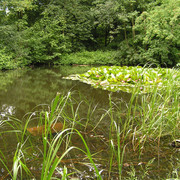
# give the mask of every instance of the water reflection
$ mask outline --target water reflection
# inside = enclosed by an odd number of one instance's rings
[[[57,92],[59,92],[66,95],[68,91],[71,91],[78,102],[82,100],[88,100],[82,103],[79,108],[79,114],[81,122],[89,120],[90,124],[94,123],[96,124],[101,118],[102,114],[106,112],[109,108],[109,98],[110,92],[105,90],[95,89],[89,85],[82,82],[62,79],[62,77],[72,74],[85,72],[91,67],[59,67],[55,68],[39,68],[26,70],[14,73],[12,71],[6,72],[0,82],[7,82],[5,83],[0,83],[0,132],[4,130],[1,123],[8,115],[12,115],[25,122],[27,119],[26,113],[36,110],[46,108],[51,103]],[[109,157],[107,144],[109,143],[107,139],[109,131],[108,130],[110,123],[111,123],[108,116],[101,121],[99,125],[101,128],[97,134],[90,133],[84,134],[84,137],[93,154],[99,152],[97,155],[98,159],[103,159],[100,163],[102,169],[107,169],[107,160],[103,161],[105,158]],[[149,147],[146,153],[142,154],[141,160],[137,152],[133,151],[132,147],[128,147],[124,156],[125,160],[123,164],[128,165],[139,166],[139,170],[141,167],[141,162],[146,163],[151,159],[157,155],[156,143],[153,147]],[[4,152],[5,157],[7,157],[8,161],[12,161],[17,143],[14,139],[14,134],[7,133],[3,135],[0,133],[0,150]],[[64,165],[68,165],[71,166],[71,159],[84,159],[81,164],[77,161],[77,169],[81,169],[84,174],[81,172],[82,180],[85,176],[88,180],[88,176],[93,170],[83,164],[87,159],[78,152],[74,151],[69,159],[65,159]],[[40,175],[42,159],[38,150],[34,149],[32,157],[27,157],[31,160],[27,160],[32,171],[38,178]],[[112,101],[116,103],[121,109],[120,113],[123,113],[123,110],[130,98],[130,94],[121,91],[112,93],[111,94]],[[162,160],[161,164],[168,164],[168,159],[172,153],[176,159],[178,154],[170,152],[172,151],[167,149],[166,145],[162,145],[160,150],[161,154]],[[78,137],[74,137],[73,145],[83,148],[83,145]],[[87,118],[87,111],[90,106],[93,113],[94,108],[97,107],[96,113],[89,114]],[[37,149],[43,149],[42,143],[36,142]],[[169,172],[164,166],[161,171]],[[74,102],[74,110],[79,106]],[[109,175],[104,172],[104,180]],[[171,161],[176,164],[180,160],[173,160]],[[37,157],[40,161],[32,161]],[[129,167],[125,167],[124,170],[130,170]],[[2,168],[0,175],[4,173]],[[121,116],[118,113],[114,116]],[[156,174],[155,178],[151,177],[156,180],[157,176]],[[160,164],[156,162],[155,166]],[[32,149],[27,150],[32,152]],[[167,168],[172,169],[172,166]],[[34,114],[35,117],[38,114]],[[156,170],[156,167],[153,169]]]
[[[0,116],[3,117],[9,116],[15,114],[15,107],[7,105],[8,104],[3,104],[1,108]]]
[[[89,85],[76,81],[62,79],[63,76],[65,76],[76,73],[83,73],[92,67],[60,67],[56,68],[40,68],[25,70],[23,73],[21,69],[21,74],[16,72],[17,76],[13,76],[14,78],[12,81],[12,75],[6,76],[6,81],[11,83],[6,86],[6,91],[0,89],[0,111],[3,117],[4,115],[2,112],[4,111],[5,105],[9,107],[10,115],[14,115],[20,119],[28,112],[32,111],[35,106],[42,104],[50,104],[52,100],[56,95],[57,91],[63,94],[67,94],[68,91],[75,92],[79,97],[79,92],[89,101],[94,101],[94,104],[98,103],[104,108],[110,104],[108,98],[110,91],[103,91],[99,89],[94,89]],[[113,93],[113,99],[122,98],[126,101],[130,98],[127,93],[120,92],[118,93]],[[8,112],[7,108],[5,112]],[[8,72],[5,73],[8,74]]]

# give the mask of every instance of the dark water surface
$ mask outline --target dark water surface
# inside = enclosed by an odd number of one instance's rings
[[[66,95],[69,91],[73,92],[74,96],[78,95],[77,100],[80,94],[83,98],[92,103],[92,107],[97,106],[99,108],[109,110],[109,96],[110,92],[99,89],[95,89],[89,85],[76,81],[62,79],[62,77],[67,75],[85,72],[92,67],[66,67],[48,68],[42,67],[38,68],[12,71],[0,72],[0,122],[7,120],[9,115],[17,118],[25,123],[26,119],[26,114],[33,111],[36,106],[46,104],[50,104],[58,92]],[[155,160],[151,172],[150,179],[165,178],[168,174],[172,172],[179,162],[179,151],[168,147],[167,142],[168,137],[162,142],[161,147],[157,148],[155,143],[149,146],[144,154],[139,158],[138,152],[133,152],[132,148],[127,148],[124,159],[124,171],[132,171],[130,164],[137,170],[137,175],[143,173],[141,166],[145,165],[150,160],[155,158]],[[10,135],[6,134],[0,136],[0,150],[5,154],[7,158],[11,163],[17,143],[14,137]],[[96,138],[93,138],[94,134],[88,136],[87,140],[92,147],[92,151],[94,152],[107,148],[105,144]],[[130,94],[122,92],[112,93],[112,100],[115,102],[121,101],[122,102],[128,102],[131,96]],[[108,136],[108,129],[110,122],[108,118],[102,124],[102,128],[99,133]],[[40,164],[32,164],[32,170],[36,175],[38,180],[40,174],[38,170]],[[86,118],[88,109],[88,107],[81,107],[81,111],[82,118]],[[101,111],[93,116],[92,120],[96,125],[96,120],[101,118]],[[92,171],[88,167],[82,166],[78,168],[83,172],[88,172]],[[1,163],[0,166],[0,179],[4,174],[5,170]],[[107,154],[103,152],[99,155],[101,159],[108,158]],[[3,131],[7,127],[0,126],[0,131]],[[121,107],[122,109],[127,105],[122,103]],[[111,179],[118,179],[115,174]],[[85,173],[83,178],[88,179]],[[102,169],[106,167],[102,164]],[[103,178],[106,179],[106,173]]]

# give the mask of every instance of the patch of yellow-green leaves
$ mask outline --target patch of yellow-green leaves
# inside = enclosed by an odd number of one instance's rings
[[[180,79],[180,71],[178,70],[173,69],[157,68],[145,68],[138,66],[134,67],[130,66],[131,67],[123,66],[124,67],[116,66],[103,66],[101,67],[93,68],[90,70],[83,74],[79,74],[71,75],[67,77],[64,77],[65,79],[78,80],[85,83],[90,84],[94,87],[97,88],[101,88],[105,90],[114,91],[119,91],[119,90],[130,93],[134,91],[135,88],[138,93],[146,93],[151,91],[152,87],[157,86],[160,90],[160,88],[168,86],[168,82],[173,79],[174,83],[175,81],[178,86]]]

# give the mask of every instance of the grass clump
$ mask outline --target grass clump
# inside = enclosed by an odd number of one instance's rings
[[[130,100],[126,102],[120,99],[114,100],[111,91],[109,94],[109,104],[107,109],[103,109],[83,98],[82,94],[78,100],[70,92],[66,95],[58,94],[49,106],[43,110],[34,112],[26,116],[26,122],[21,131],[19,129],[20,121],[16,121],[18,125],[13,128],[17,130],[10,133],[17,133],[17,147],[14,152],[14,157],[11,166],[7,162],[5,153],[0,160],[8,173],[13,179],[27,177],[41,179],[51,179],[55,178],[64,179],[81,178],[88,179],[109,179],[113,178],[120,179],[131,178],[136,179],[147,178],[158,179],[158,174],[154,175],[153,169],[155,171],[159,162],[159,158],[164,156],[161,143],[164,137],[169,137],[170,140],[176,139],[180,137],[179,104],[179,81],[177,77],[177,71],[168,70],[169,73],[163,73],[167,71],[162,69],[152,72],[157,76],[148,76],[147,70],[142,68],[143,73],[139,74],[144,81],[147,76],[158,84],[151,86],[151,92],[140,94],[137,88],[133,89]],[[33,136],[25,130],[34,123],[37,125],[45,127],[44,131],[39,137]],[[62,130],[56,132],[55,137],[51,133],[52,124],[59,122],[63,124]],[[111,82],[112,74],[115,69],[110,71],[108,81]],[[131,71],[136,73],[136,69],[130,67],[126,73]],[[93,69],[89,72],[92,73],[92,77],[96,76],[96,72]],[[174,169],[174,165],[168,167],[168,172]],[[158,81],[163,82],[159,90]],[[101,125],[106,120],[106,127]],[[13,127],[11,123],[7,120],[7,124]],[[179,177],[178,172],[173,177]],[[171,155],[166,154],[168,160]],[[144,158],[146,151],[148,155]],[[148,70],[151,75],[152,70]],[[148,79],[142,83],[148,82]],[[99,69],[98,73],[102,72]]]

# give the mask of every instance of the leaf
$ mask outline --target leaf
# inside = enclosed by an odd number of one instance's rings
[[[119,90],[124,91],[130,93],[132,92],[135,87],[139,93],[147,93],[151,91],[153,86],[157,86],[158,89],[161,89],[164,85],[164,87],[167,86],[167,78],[172,71],[170,69],[156,68],[143,68],[139,66],[137,67],[131,67],[123,66],[125,67],[115,66],[107,67],[101,66],[103,67],[93,68],[87,72],[89,73],[87,73],[79,75],[72,75],[68,77],[65,77],[66,79],[79,80],[86,83],[91,85],[96,88],[101,88],[105,90],[114,91],[114,92]],[[174,73],[177,74],[176,77],[180,77],[180,74],[178,70],[176,72],[174,69]],[[173,79],[177,81],[178,84],[179,78],[175,79],[176,78]],[[96,74],[100,74],[101,71],[101,76],[100,76]],[[88,75],[91,74],[90,76]]]

